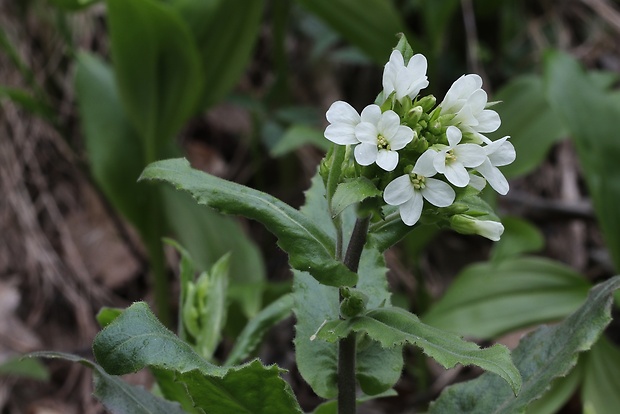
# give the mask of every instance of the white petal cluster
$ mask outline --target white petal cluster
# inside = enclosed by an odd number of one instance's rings
[[[455,202],[457,190],[469,186],[480,191],[488,184],[499,194],[506,195],[510,186],[499,168],[515,161],[516,153],[507,136],[493,142],[483,134],[496,131],[501,123],[498,113],[488,108],[487,95],[482,88],[482,79],[476,74],[464,75],[454,82],[441,103],[435,108],[435,98],[431,95],[419,98],[420,91],[428,86],[426,58],[420,54],[414,55],[406,64],[401,51],[394,50],[384,68],[382,83],[383,90],[378,99],[381,107],[375,104],[369,105],[359,114],[351,105],[342,101],[333,102],[326,115],[329,125],[325,131],[325,137],[336,144],[354,146],[353,153],[357,166],[368,166],[375,164],[387,173],[395,172],[400,164],[404,174],[393,173],[389,175],[390,182],[384,187],[383,198],[386,204],[397,207],[402,221],[411,227],[419,221],[426,203],[439,208],[448,207]],[[447,212],[451,228],[466,234],[479,234],[492,240],[498,240],[504,230],[501,223],[464,214],[451,214]],[[382,178],[374,181],[384,183],[388,181]]]
[[[382,80],[384,97],[388,97],[394,91],[396,99],[400,100],[406,96],[413,99],[417,96],[422,89],[426,88],[429,84],[426,74],[427,68],[427,59],[421,54],[417,54],[411,57],[407,65],[405,65],[402,53],[395,49],[391,54],[389,61],[385,66]]]
[[[441,109],[441,115],[455,115],[451,123],[460,128],[463,132],[467,132],[480,141],[489,143],[491,141],[487,137],[481,134],[495,131],[500,127],[501,121],[498,113],[489,109],[485,109],[487,105],[487,94],[482,88],[482,80],[480,76],[475,74],[469,74],[462,76],[454,82],[446,94],[445,98],[439,105]]]
[[[375,163],[385,171],[391,171],[395,169],[399,160],[398,150],[403,149],[414,137],[414,133],[411,128],[401,125],[400,117],[393,110],[388,110],[382,113],[380,107],[374,104],[366,106],[360,115],[347,102],[339,101],[333,103],[327,112],[326,117],[330,123],[325,131],[325,138],[339,145],[356,145],[354,151],[355,159],[360,165],[367,166]]]

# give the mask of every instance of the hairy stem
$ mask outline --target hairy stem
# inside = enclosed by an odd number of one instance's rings
[[[338,414],[355,414],[356,410],[356,381],[355,377],[356,339],[356,334],[352,332],[347,337],[340,340],[338,348]],[[368,232],[369,221],[369,217],[357,219],[343,262],[352,272],[357,272],[361,256]]]

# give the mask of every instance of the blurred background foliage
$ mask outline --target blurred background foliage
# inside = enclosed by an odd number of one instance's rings
[[[196,168],[270,193],[298,207],[328,143],[322,136],[325,109],[335,100],[344,99],[359,109],[373,101],[381,86],[381,73],[399,32],[405,33],[414,50],[428,56],[430,91],[440,100],[453,81],[464,73],[479,73],[503,123],[493,139],[509,134],[519,156],[504,172],[511,180],[511,192],[505,197],[487,196],[502,214],[506,232],[499,244],[420,227],[387,254],[390,286],[398,304],[423,316],[424,321],[485,342],[498,340],[514,347],[526,328],[561,319],[578,307],[592,284],[606,279],[620,270],[620,144],[616,124],[620,116],[620,95],[617,89],[620,60],[620,4],[610,0],[107,0],[0,0],[0,192],[0,365],[0,375],[10,379],[0,384],[0,408],[5,412],[100,412],[90,393],[90,379],[78,367],[50,364],[51,379],[43,384],[20,376],[42,378],[40,374],[14,376],[15,355],[42,348],[87,354],[97,326],[94,316],[101,306],[125,306],[144,297],[154,302],[163,321],[172,326],[179,295],[176,254],[160,240],[171,236],[187,249],[199,271],[207,270],[223,255],[231,251],[226,326],[214,359],[224,361],[243,326],[259,311],[290,291],[290,271],[272,236],[253,223],[217,215],[167,187],[135,183],[148,162],[184,154]],[[619,328],[613,323],[605,337],[529,413],[613,412],[620,403],[616,390],[620,388]],[[478,374],[469,368],[442,372],[418,354],[407,350],[405,375],[396,388],[401,396],[372,404],[369,412],[401,412],[423,408],[448,384]],[[319,402],[294,369],[291,321],[289,317],[267,336],[258,355],[291,371],[288,379],[307,410]],[[135,382],[149,384],[149,377],[136,377]]]

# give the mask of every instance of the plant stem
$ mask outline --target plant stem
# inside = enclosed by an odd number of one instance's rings
[[[355,376],[356,342],[356,334],[352,332],[347,337],[340,340],[338,348],[338,414],[355,414],[356,410],[356,380]],[[352,272],[357,272],[361,256],[368,231],[370,217],[366,217],[357,219],[343,262]]]

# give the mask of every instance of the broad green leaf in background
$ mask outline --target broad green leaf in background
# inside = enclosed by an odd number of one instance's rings
[[[116,376],[110,375],[99,365],[79,356],[65,353],[53,352],[39,352],[30,354],[30,356],[37,357],[61,359],[73,362],[79,363],[92,369],[94,380],[94,394],[112,414],[123,414],[127,413],[138,414],[185,414],[185,412],[178,403],[167,401],[154,395],[146,390],[142,387],[126,383],[120,378]]]
[[[54,5],[68,11],[74,11],[82,9],[92,5],[100,1],[101,0],[50,0]]]
[[[507,259],[497,264],[489,263],[474,264],[463,270],[450,286],[444,296],[421,318],[425,323],[449,331],[478,338],[492,338],[519,328],[560,319],[577,309],[585,300],[590,285],[588,281],[569,267],[547,259],[539,258],[518,257],[513,259]]]
[[[587,76],[574,58],[560,52],[550,52],[545,58],[545,89],[552,109],[566,125],[575,144],[586,183],[608,248],[616,269],[620,271],[620,209],[617,204],[620,199],[620,144],[617,125],[620,114],[620,106],[611,94],[604,92],[591,77]]]
[[[97,361],[109,374],[122,375],[148,367],[173,373],[175,381],[183,385],[194,402],[196,408],[212,414],[227,414],[233,412],[242,412],[262,414],[279,413],[302,413],[289,386],[280,376],[281,370],[275,366],[265,367],[257,360],[241,366],[224,368],[213,365],[198,356],[189,345],[181,340],[163,326],[150,311],[145,303],[139,302],[130,307],[120,316],[97,335],[93,344],[93,350]]]
[[[166,5],[154,0],[107,0],[110,30],[111,53],[120,96],[126,112],[133,125],[145,142],[145,158],[147,162],[155,161],[162,156],[161,151],[181,127],[196,110],[202,87],[202,67],[196,44],[188,28],[174,10]]]
[[[206,108],[222,100],[230,91],[244,71],[251,56],[254,45],[259,37],[258,32],[263,14],[264,0],[171,0],[172,5],[184,19],[192,33],[195,40],[203,69],[204,85],[201,98],[201,107]],[[193,86],[198,89],[198,85]]]
[[[336,286],[353,285],[357,282],[357,276],[334,258],[334,240],[326,234],[314,223],[298,211],[274,197],[256,190],[192,169],[185,159],[171,159],[150,164],[143,172],[140,180],[160,180],[173,184],[176,188],[188,191],[198,202],[227,214],[238,214],[261,222],[266,228],[277,236],[279,246],[289,254],[289,262],[294,269],[307,270],[322,283]]]
[[[323,132],[315,128],[306,125],[298,124],[292,126],[286,130],[279,140],[270,150],[270,155],[273,157],[279,157],[295,150],[304,145],[309,144],[313,145],[322,150],[327,151],[332,144],[324,138]]]
[[[617,393],[620,388],[620,349],[608,339],[603,336],[593,347],[591,351],[584,356],[584,379],[581,391],[581,398],[584,408],[584,412],[595,414],[614,414],[620,406],[620,395]]]
[[[420,2],[419,11],[422,15],[424,20],[424,25],[425,31],[430,40],[431,48],[434,53],[438,54],[441,50],[443,43],[443,39],[447,32],[446,27],[449,27],[453,16],[458,11],[460,3],[458,0],[445,0],[441,1],[433,0],[424,0]]]
[[[145,213],[151,200],[152,190],[136,182],[145,164],[143,144],[135,130],[124,113],[116,88],[114,75],[109,66],[93,55],[84,52],[78,54],[75,81],[75,88],[90,168],[94,179],[113,206],[136,227],[144,237],[150,233],[148,218]]]
[[[350,319],[329,321],[322,326],[317,333],[317,338],[333,342],[345,337],[352,332],[363,332],[386,348],[390,348],[407,343],[418,346],[430,357],[446,368],[453,368],[456,364],[469,365],[475,365],[498,375],[508,383],[516,395],[521,387],[521,378],[519,372],[510,359],[510,352],[506,347],[496,344],[489,348],[481,349],[475,343],[465,341],[458,336],[424,324],[414,315],[401,308],[386,307],[370,310],[359,316]]]
[[[99,310],[96,316],[97,321],[99,325],[103,328],[108,325],[119,316],[123,313],[123,309],[117,308],[104,307]]]
[[[224,365],[233,365],[238,364],[250,356],[260,343],[265,333],[275,325],[292,315],[293,302],[293,296],[290,294],[285,294],[271,303],[263,309],[253,318],[248,323],[236,339],[233,348],[230,352]]]
[[[514,362],[521,373],[523,380],[521,391],[516,399],[509,386],[496,376],[486,373],[474,380],[450,386],[443,391],[438,400],[431,404],[429,414],[457,413],[486,414],[505,414],[522,413],[528,404],[545,393],[554,379],[568,375],[569,371],[575,366],[579,353],[590,349],[611,320],[610,312],[613,291],[620,287],[620,276],[617,276],[591,289],[585,304],[561,323],[552,327],[542,326],[522,339],[519,345],[512,353]]]
[[[341,34],[346,40],[360,49],[376,63],[382,65],[387,62],[395,41],[397,33],[404,32],[405,26],[398,11],[391,1],[379,0],[366,0],[362,7],[358,0],[298,0],[306,9],[323,20],[337,32]],[[414,50],[419,51],[419,46],[412,37],[407,36]]]
[[[567,376],[557,378],[552,382],[549,390],[538,399],[529,404],[525,412],[528,414],[557,414],[562,407],[572,397],[582,381],[583,375],[583,355],[576,365]]]
[[[24,378],[44,381],[48,381],[50,377],[50,374],[47,368],[36,359],[25,358],[19,357],[13,357],[0,363],[0,378],[6,376]]]
[[[495,263],[499,262],[508,258],[512,258],[524,253],[529,253],[538,251],[544,247],[544,238],[541,232],[537,227],[523,219],[516,217],[503,217],[502,222],[504,229],[501,239],[493,245],[491,256],[491,261]]]
[[[544,94],[543,80],[538,75],[524,75],[513,79],[494,95],[494,100],[502,102],[492,108],[500,114],[502,122],[500,128],[488,136],[494,140],[509,135],[517,154],[516,160],[511,164],[500,168],[507,177],[514,177],[524,175],[532,171],[540,165],[553,145],[567,135],[566,127],[550,107]]]

